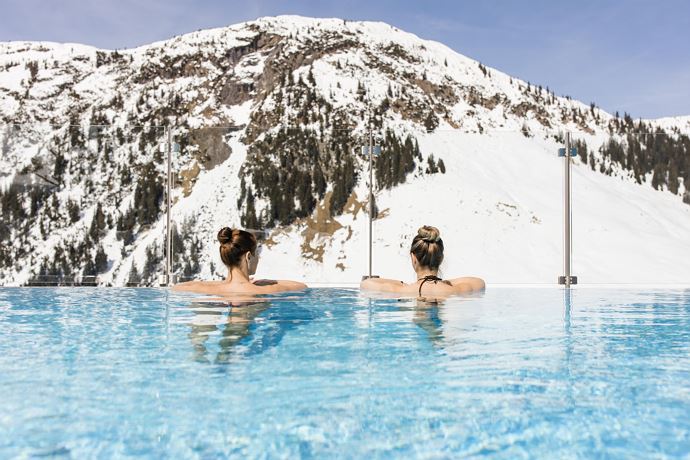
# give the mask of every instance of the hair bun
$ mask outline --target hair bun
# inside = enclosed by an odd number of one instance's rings
[[[228,227],[223,227],[218,233],[217,238],[220,244],[224,244],[228,243],[232,241],[232,237],[233,231],[232,229]]]
[[[440,231],[436,227],[430,226],[424,226],[420,227],[418,231],[418,235],[426,242],[431,243],[437,243],[440,239]]]

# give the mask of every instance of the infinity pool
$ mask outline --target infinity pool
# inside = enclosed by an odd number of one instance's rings
[[[454,458],[462,456],[501,458],[688,458],[690,454],[690,290],[576,290],[569,295],[558,289],[492,289],[480,297],[449,300],[439,305],[415,300],[373,299],[349,289],[317,289],[258,300],[236,299],[232,303],[154,289],[0,288],[0,458],[27,457],[103,458],[120,457],[175,458],[335,458]]]

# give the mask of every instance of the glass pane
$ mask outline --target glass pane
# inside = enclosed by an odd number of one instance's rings
[[[6,228],[0,280],[5,285],[67,284],[117,286],[131,282],[138,285],[157,285],[164,257],[164,224],[162,211],[163,183],[161,156],[158,144],[164,139],[164,129],[158,127],[100,125],[95,120],[92,124],[46,125],[5,127],[2,131],[3,163],[8,165],[2,178],[3,221],[1,225]]]
[[[301,279],[311,283],[340,282],[347,267],[341,254],[335,254],[334,248],[340,240],[348,241],[353,225],[334,220],[330,207],[333,192],[337,193],[340,200],[336,205],[341,215],[347,206],[355,206],[356,196],[351,197],[354,183],[340,185],[333,190],[332,180],[343,175],[346,165],[335,166],[353,147],[346,135],[318,137],[311,131],[287,126],[255,138],[234,126],[182,131],[176,136],[181,149],[174,161],[175,177],[173,194],[173,239],[174,244],[173,269],[179,280],[194,278],[219,279],[226,277],[227,270],[220,258],[217,234],[222,227],[241,228],[254,232],[261,241],[262,250],[256,278]],[[355,175],[351,158],[348,174]]]
[[[690,261],[687,256],[690,251],[690,195],[685,187],[690,181],[690,139],[676,130],[666,130],[627,118],[611,120],[611,130],[607,136],[582,136],[576,140],[580,151],[573,164],[573,269],[581,283],[640,283],[651,284],[686,283],[690,276]]]
[[[239,127],[174,128],[171,132],[171,273],[179,279],[222,279],[228,273],[219,257],[217,233],[224,226],[254,230],[263,244],[257,277],[302,279],[312,285],[355,284],[369,272],[369,194],[368,131],[362,127],[320,131],[290,125],[255,136]],[[377,128],[372,136],[373,154],[374,217],[372,223],[372,274],[402,280],[413,279],[409,253],[410,243],[421,225],[438,227],[445,246],[444,277],[479,276],[493,284],[554,283],[564,273],[564,158],[557,153],[565,144],[565,133],[534,135],[520,131],[483,130],[479,132],[436,129],[432,134]],[[95,124],[51,128],[41,125],[5,125],[0,127],[1,162],[0,285],[77,284],[152,286],[167,282],[167,129],[153,126],[102,126]],[[612,130],[607,136],[572,134],[571,184],[572,272],[580,283],[684,283],[690,273],[690,263],[677,248],[687,248],[690,215],[689,138],[674,130],[646,132]]]
[[[375,235],[374,270],[376,275],[409,281],[415,277],[410,257],[411,244],[421,226],[428,225],[438,228],[444,244],[444,260],[441,266],[441,276],[445,278],[475,276],[493,284],[512,283],[555,283],[560,264],[559,237],[559,204],[556,194],[559,189],[560,178],[554,153],[555,143],[554,139],[542,139],[538,142],[519,131],[490,131],[472,132],[436,129],[433,134],[417,134],[412,140],[389,138],[384,139],[381,156],[377,164],[377,202],[379,217],[374,223]]]
[[[180,147],[173,159],[172,224],[173,272],[180,279],[222,279],[227,273],[218,253],[217,231],[224,226],[253,229],[263,236],[261,261],[256,277],[301,279],[314,286],[329,284],[357,284],[369,271],[369,167],[367,147],[371,138],[364,128],[335,130],[321,137],[303,127],[285,126],[256,138],[229,127],[177,131],[173,137]],[[413,279],[409,251],[411,241],[422,224],[439,228],[447,250],[442,272],[446,277],[479,276],[492,283],[555,283],[562,271],[562,164],[558,158],[559,141],[556,135],[536,140],[521,131],[466,132],[459,130],[437,130],[431,135],[415,135],[379,129],[370,142],[377,147],[373,160],[374,218],[372,222],[372,269],[374,275],[405,280]]]
[[[165,274],[166,246],[165,242],[166,230],[165,183],[167,129],[159,126],[130,125],[122,128],[111,128],[110,137],[117,147],[116,152],[115,178],[118,182],[114,199],[114,207],[117,211],[113,247],[119,250],[118,262],[111,273],[111,282],[118,286],[156,286],[165,281],[161,277]]]

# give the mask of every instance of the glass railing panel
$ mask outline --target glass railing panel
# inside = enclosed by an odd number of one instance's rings
[[[178,280],[223,278],[228,273],[219,257],[217,233],[223,227],[251,229],[261,239],[262,251],[258,277],[300,279],[314,285],[355,284],[371,270],[374,275],[405,280],[413,277],[409,256],[410,243],[421,225],[437,226],[446,245],[443,276],[480,276],[491,284],[555,283],[564,273],[564,177],[566,132],[526,133],[522,131],[439,129],[427,133],[382,127],[369,131],[365,125],[317,132],[304,127],[280,126],[255,136],[242,126],[184,127],[89,125],[7,125],[0,127],[1,164],[0,285],[50,285],[59,284],[152,286],[166,284],[168,273]],[[688,136],[677,130],[655,130],[591,134],[571,133],[571,272],[580,284],[613,283],[683,283],[690,271],[680,248],[687,247],[690,209]],[[369,226],[369,144],[372,148],[373,218]],[[168,219],[168,157],[170,162],[170,223]]]
[[[165,285],[166,235],[167,216],[166,209],[166,180],[167,162],[168,128],[162,126],[142,125],[133,125],[120,128],[113,127],[111,133],[114,142],[118,143],[116,172],[114,176],[118,182],[115,201],[117,212],[114,247],[118,248],[120,252],[117,265],[112,273],[112,284],[119,286],[152,286]]]
[[[298,278],[315,286],[329,284],[357,284],[369,271],[369,148],[372,144],[373,216],[371,227],[371,270],[374,275],[405,280],[413,278],[408,249],[419,227],[427,224],[439,228],[447,249],[442,271],[445,276],[479,276],[492,283],[536,283],[555,284],[562,270],[562,168],[557,154],[560,144],[557,134],[544,134],[539,140],[520,131],[486,131],[440,130],[425,134],[381,128],[370,134],[367,129],[342,129],[319,137],[302,128],[284,126],[255,138],[240,129],[219,127],[177,131],[172,138],[179,148],[172,158],[173,172],[171,241],[173,246],[171,270],[178,280],[222,278],[227,274],[219,255],[217,232],[224,226],[249,229],[261,236],[262,254],[257,276],[269,278]]]
[[[1,177],[2,199],[7,209],[3,211],[2,226],[9,229],[5,234],[1,281],[2,285],[81,285],[120,286],[128,284],[150,286],[158,284],[162,266],[165,230],[162,203],[164,188],[159,144],[164,138],[165,129],[153,126],[114,126],[95,122],[90,124],[15,126],[3,129],[2,138],[4,171],[10,171]]]
[[[356,229],[353,220],[363,220],[361,191],[355,190],[355,177],[361,174],[355,170],[353,158],[355,145],[348,134],[317,136],[306,128],[282,126],[256,137],[239,127],[218,127],[182,130],[174,136],[180,147],[174,161],[174,179],[172,217],[173,271],[178,280],[195,279],[222,279],[228,273],[219,255],[218,231],[223,227],[240,228],[253,232],[261,242],[261,258],[255,277],[277,279],[300,279],[316,285],[341,282],[351,260],[347,260],[342,244],[346,244]],[[354,275],[347,281],[356,282],[361,275],[362,267],[357,267]],[[331,209],[334,192],[338,197],[335,211]],[[349,181],[340,180],[349,174]]]
[[[39,271],[39,267],[34,265],[37,256],[46,251],[46,242],[54,232],[53,218],[60,216],[61,211],[68,211],[57,199],[56,191],[63,187],[61,183],[65,162],[59,151],[52,154],[56,150],[47,144],[43,133],[49,130],[47,126],[12,124],[0,126],[0,208],[0,286],[17,286],[29,284]],[[42,262],[40,268],[46,282],[62,279],[72,280],[73,274],[69,265],[62,269],[61,259],[53,259],[53,268]]]
[[[223,226],[250,228],[264,233],[262,260],[257,275],[273,278],[298,277],[314,285],[333,284],[357,284],[369,271],[369,168],[368,147],[372,143],[374,213],[372,223],[371,268],[374,275],[404,279],[411,278],[409,246],[420,225],[435,225],[441,230],[449,250],[443,270],[456,276],[482,276],[495,283],[555,283],[560,271],[561,180],[555,136],[547,136],[535,143],[522,132],[492,132],[438,131],[431,136],[380,129],[370,136],[365,128],[342,130],[322,137],[310,135],[305,128],[284,127],[254,140],[240,135],[232,152],[238,154],[236,165],[230,160],[223,170],[206,169],[199,161],[186,157],[179,180],[194,170],[196,188],[208,183],[190,204],[174,206],[176,227],[198,215],[208,222],[194,234],[207,240],[201,246],[206,262],[200,263],[199,275],[223,277],[215,234]],[[187,258],[176,262],[176,274],[192,261]],[[199,151],[196,143],[190,142],[190,152]],[[217,269],[206,274],[204,267]]]
[[[490,283],[554,283],[559,265],[559,203],[556,196],[560,180],[555,155],[556,141],[547,135],[537,140],[519,131],[481,131],[438,129],[431,133],[416,133],[402,144],[396,139],[384,140],[377,170],[377,205],[380,215],[375,221],[374,255],[375,275],[410,281],[414,278],[410,256],[412,242],[420,227],[426,225],[438,228],[445,249],[440,274],[447,278],[477,276]]]
[[[580,283],[628,284],[683,284],[690,278],[690,261],[686,255],[690,249],[688,238],[690,231],[690,196],[685,185],[690,183],[690,140],[686,133],[633,120],[613,119],[610,132],[599,136],[578,136],[576,141],[579,152],[573,163],[572,189],[573,253],[573,273],[579,276]]]

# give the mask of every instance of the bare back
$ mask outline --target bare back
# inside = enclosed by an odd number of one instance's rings
[[[441,281],[427,281],[419,280],[413,283],[405,283],[402,281],[389,279],[373,278],[363,280],[359,287],[363,290],[396,293],[411,295],[438,296],[442,297],[460,294],[466,294],[480,291],[486,288],[484,281],[479,278],[471,277],[462,277],[449,280]]]

